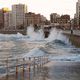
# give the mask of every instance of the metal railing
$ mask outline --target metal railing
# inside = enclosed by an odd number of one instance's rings
[[[45,64],[49,62],[48,57],[49,56],[39,56],[37,57],[27,57],[23,58],[13,59],[8,58],[4,60],[0,60],[0,64],[3,69],[5,69],[6,76],[5,74],[6,79],[5,80],[9,80],[10,75],[16,74],[15,75],[17,78],[18,76],[20,71],[21,73],[21,70],[24,75],[25,70],[26,72],[26,69],[29,74],[32,68],[34,72],[36,68],[40,67],[40,68]],[[0,80],[4,80],[4,79],[0,79]],[[30,77],[30,74],[29,75]]]

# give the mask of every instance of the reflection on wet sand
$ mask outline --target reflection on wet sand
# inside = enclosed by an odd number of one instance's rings
[[[10,77],[3,79],[5,78],[0,79],[1,80],[80,80],[80,62],[52,62],[50,63],[46,64],[48,65],[43,66],[39,67],[41,66],[36,66],[35,68],[33,67],[30,69],[29,69],[26,70],[25,68],[24,73],[22,70],[17,76],[13,75],[9,76]]]

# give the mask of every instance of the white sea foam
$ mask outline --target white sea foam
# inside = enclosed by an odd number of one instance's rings
[[[50,56],[49,59],[55,61],[76,61],[74,62],[80,61],[80,55],[76,54],[66,54],[64,55],[60,55],[54,56]]]
[[[41,50],[39,49],[41,48],[35,48],[33,49],[29,52],[23,55],[23,57],[35,57],[47,55],[45,54],[47,53]]]
[[[69,39],[65,36],[63,35],[61,30],[57,30],[56,28],[52,28],[48,38],[45,40],[48,40],[50,42],[56,40],[60,40],[66,43],[69,43]]]
[[[29,27],[28,25],[27,32],[28,37],[29,35],[30,40],[34,41],[38,40],[36,41],[43,40],[44,40],[44,33],[42,29],[35,31],[34,32],[34,28],[31,24]]]

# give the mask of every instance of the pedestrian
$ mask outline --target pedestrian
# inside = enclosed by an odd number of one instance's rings
[[[71,27],[71,34],[73,34],[73,27]]]

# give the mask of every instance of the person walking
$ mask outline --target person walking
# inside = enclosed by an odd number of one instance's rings
[[[73,34],[73,27],[71,27],[71,34]]]

